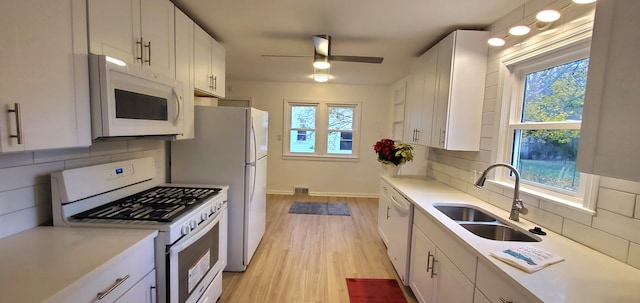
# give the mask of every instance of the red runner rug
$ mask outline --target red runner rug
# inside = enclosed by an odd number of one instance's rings
[[[347,285],[350,301],[352,303],[406,303],[407,301],[398,283],[395,279],[378,279],[356,278],[346,278]]]

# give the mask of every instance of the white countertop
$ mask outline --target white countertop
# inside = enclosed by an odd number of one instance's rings
[[[77,282],[83,277],[103,266],[109,266],[109,262],[117,256],[138,243],[147,239],[156,237],[158,231],[150,230],[110,229],[94,228],[43,227],[34,228],[5,238],[0,239],[0,302],[42,302],[59,292]]]
[[[640,302],[640,271],[630,266],[546,229],[547,234],[541,242],[527,242],[526,245],[542,249],[565,258],[565,260],[530,274],[509,265],[489,255],[490,252],[517,246],[522,246],[524,242],[511,242],[488,240],[472,234],[442,213],[433,207],[433,203],[457,203],[473,205],[486,210],[525,230],[538,226],[521,218],[520,223],[508,220],[509,213],[488,203],[434,180],[417,177],[401,177],[391,178],[383,176],[393,187],[402,193],[420,209],[433,217],[443,225],[447,231],[458,237],[482,260],[487,261],[513,279],[542,301],[546,303],[563,302],[579,303],[594,302]]]

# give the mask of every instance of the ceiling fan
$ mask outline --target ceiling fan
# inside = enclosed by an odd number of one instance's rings
[[[331,36],[327,35],[313,35],[314,49],[314,67],[321,69],[325,69],[329,67],[331,61],[357,62],[360,63],[371,63],[378,64],[382,63],[383,57],[350,56],[342,55],[335,55],[331,54]],[[277,55],[262,55],[268,57],[309,57],[307,56],[299,56]]]

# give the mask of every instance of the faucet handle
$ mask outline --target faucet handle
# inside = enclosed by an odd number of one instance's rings
[[[528,209],[523,205],[521,209],[519,210],[520,214],[525,215],[529,214],[528,213]]]

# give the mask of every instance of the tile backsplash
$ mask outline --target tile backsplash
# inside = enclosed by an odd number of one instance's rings
[[[167,178],[166,141],[140,139],[140,140],[98,142],[87,148],[81,148],[0,154],[0,238],[4,237],[41,225],[48,225],[52,223],[50,173],[56,171],[143,157],[151,157],[155,159],[158,176],[164,182]]]

